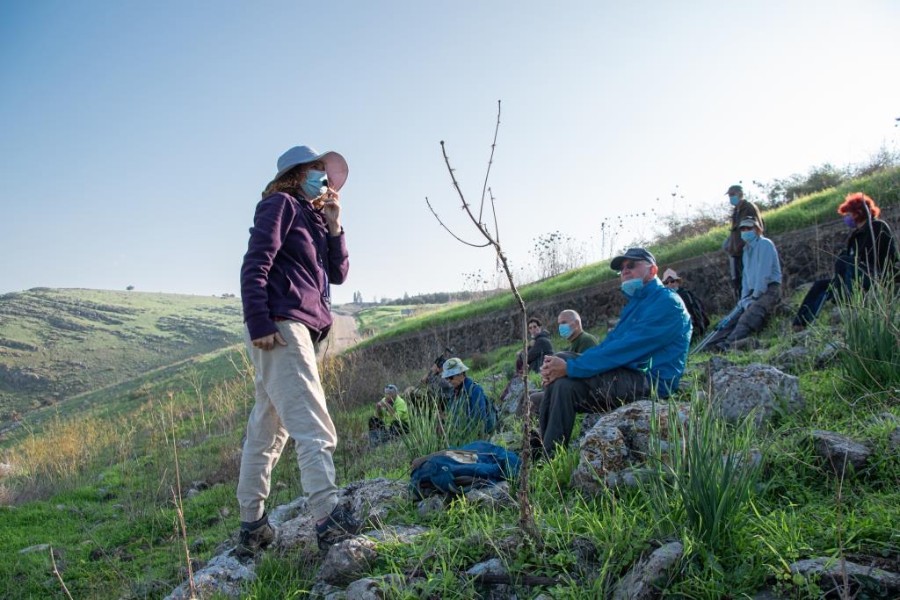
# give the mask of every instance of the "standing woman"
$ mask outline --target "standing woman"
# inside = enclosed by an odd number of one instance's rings
[[[255,403],[248,421],[237,490],[242,525],[235,553],[241,557],[250,557],[273,542],[276,533],[268,521],[264,506],[270,492],[272,472],[290,435],[295,441],[302,488],[309,496],[309,507],[315,518],[318,545],[321,549],[359,530],[360,524],[346,508],[339,506],[333,457],[337,439],[317,369],[314,344],[325,338],[332,324],[329,284],[343,284],[349,269],[348,253],[340,218],[340,190],[349,174],[346,160],[337,152],[318,153],[308,146],[297,146],[284,153],[277,161],[277,174],[264,190],[256,211],[241,271],[241,288],[247,347],[255,369]]]
[[[880,209],[871,198],[860,192],[848,195],[837,210],[848,227],[852,228],[844,251],[836,258],[834,278],[816,281],[806,295],[793,322],[793,329],[801,330],[811,323],[818,315],[825,301],[852,291],[854,283],[859,282],[864,290],[868,290],[874,277],[900,284],[900,257],[895,239],[887,223],[879,219]]]

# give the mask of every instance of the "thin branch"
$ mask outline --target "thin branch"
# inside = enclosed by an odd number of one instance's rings
[[[50,557],[53,569],[53,573],[58,580],[65,594],[69,600],[74,600],[68,589],[58,569],[56,564],[52,545],[49,548]]]
[[[491,147],[491,151],[485,176],[479,211],[479,222],[481,221],[485,197],[485,193],[488,189],[488,180],[493,160],[499,130],[501,110],[501,102],[498,98],[497,102],[498,106],[497,118],[493,140]],[[494,213],[494,221],[496,226],[496,213]],[[496,239],[499,244],[499,234]]]
[[[429,209],[442,227],[453,237],[462,244],[467,245],[472,247],[481,248],[486,247],[490,245],[490,241],[483,244],[477,244],[466,241],[457,236],[454,232],[449,229],[440,218],[433,208],[427,196],[425,199]]]

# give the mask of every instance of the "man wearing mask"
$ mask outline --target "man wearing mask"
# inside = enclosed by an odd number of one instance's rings
[[[690,316],[675,292],[665,288],[657,277],[658,268],[654,256],[644,248],[631,248],[611,261],[611,269],[620,272],[620,284],[622,291],[628,298],[615,329],[600,343],[576,357],[566,359],[556,356],[545,357],[541,371],[545,392],[540,409],[539,423],[541,439],[546,453],[552,456],[557,445],[568,446],[577,412],[607,412],[625,403],[649,396],[654,388],[662,399],[676,391],[687,361],[691,332]]]
[[[591,334],[584,331],[582,325],[581,317],[576,311],[569,309],[562,311],[558,317],[558,327],[559,335],[565,340],[569,342],[569,347],[566,351],[580,354],[588,349],[598,344],[598,339]]]
[[[759,209],[754,203],[744,199],[743,187],[739,185],[733,185],[728,188],[726,194],[732,207],[731,228],[730,234],[725,240],[722,247],[729,255],[731,280],[736,293],[740,299],[742,283],[742,252],[744,245],[739,229],[740,222],[747,218],[752,218],[760,224],[760,228],[764,231],[764,224]]]
[[[772,241],[762,236],[762,225],[754,218],[746,218],[739,223],[740,234],[745,245],[743,251],[743,264],[742,289],[738,305],[742,310],[738,318],[732,318],[726,325],[719,324],[718,332],[707,343],[707,348],[713,350],[724,350],[732,348],[736,342],[748,337],[752,333],[760,331],[780,301],[782,276],[778,253]]]

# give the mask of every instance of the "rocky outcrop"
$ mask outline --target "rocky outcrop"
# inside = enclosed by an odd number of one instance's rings
[[[715,361],[710,361],[710,386],[713,403],[727,420],[735,423],[751,416],[758,427],[780,412],[794,412],[803,408],[804,402],[799,389],[799,381],[797,377],[786,374],[770,365],[754,364],[743,366],[728,365],[723,367]]]

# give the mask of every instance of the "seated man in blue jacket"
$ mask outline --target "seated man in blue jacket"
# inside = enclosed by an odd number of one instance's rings
[[[658,268],[654,256],[644,248],[631,248],[611,261],[611,269],[620,272],[621,289],[628,298],[616,326],[599,345],[590,348],[578,357],[565,359],[555,356],[545,357],[541,372],[545,388],[539,419],[540,433],[545,452],[552,456],[557,444],[567,446],[574,426],[576,414],[580,412],[607,412],[625,403],[649,396],[654,388],[663,399],[676,390],[687,360],[691,334],[690,316],[677,293],[664,287],[657,277]]]

